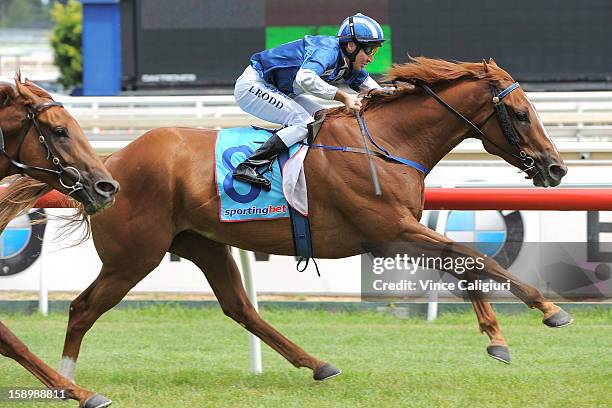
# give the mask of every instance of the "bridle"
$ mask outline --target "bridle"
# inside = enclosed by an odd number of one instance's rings
[[[0,126],[0,153],[6,157],[12,165],[18,168],[21,174],[28,174],[31,172],[43,172],[57,176],[60,184],[69,191],[67,195],[71,195],[80,190],[84,189],[81,179],[81,174],[78,169],[72,166],[63,166],[59,154],[55,153],[45,138],[37,120],[37,116],[42,112],[52,107],[63,107],[62,103],[54,101],[39,104],[28,108],[27,120],[20,132],[16,157],[19,158],[21,149],[28,133],[33,124],[39,136],[39,141],[45,148],[47,153],[46,159],[51,161],[58,170],[24,164],[13,158],[6,150],[4,136]],[[71,186],[64,182],[63,176],[67,174],[70,175],[70,171],[76,180]]]
[[[483,133],[481,129],[460,113],[442,99],[427,85],[421,82],[415,82],[414,84],[422,88],[433,98],[465,123],[475,131],[477,135],[476,137],[482,141],[487,141],[501,151],[513,157],[523,163],[524,169],[518,169],[526,174],[526,178],[534,178],[539,172],[535,165],[535,160],[520,148],[520,139],[514,127],[511,122],[506,105],[501,101],[509,94],[520,87],[519,82],[514,83],[498,93],[495,87],[491,86],[492,101],[494,109],[494,114],[497,119],[503,134],[511,146],[517,149],[518,153],[509,152]],[[483,123],[483,127],[493,115],[492,113]],[[535,174],[531,171],[535,169]]]

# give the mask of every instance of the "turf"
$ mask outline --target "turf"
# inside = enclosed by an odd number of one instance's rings
[[[174,307],[153,307],[148,309],[111,311],[100,320],[85,338],[77,371],[78,383],[113,398],[116,407],[383,407],[509,407],[612,407],[612,311],[608,309],[574,311],[575,323],[564,329],[549,329],[540,323],[541,315],[533,311],[515,315],[498,315],[512,354],[513,362],[509,367],[486,356],[487,336],[478,334],[474,315],[470,313],[448,314],[431,324],[416,318],[400,319],[371,312],[332,313],[323,311],[265,310],[261,313],[270,323],[310,353],[342,368],[343,375],[323,382],[314,382],[308,369],[296,369],[268,347],[263,345],[264,373],[256,376],[249,373],[246,332],[217,309],[186,309]],[[66,315],[54,314],[49,317],[0,314],[0,318],[42,358],[54,366],[58,365],[66,321]],[[0,358],[0,387],[36,387],[39,383],[12,360]],[[77,406],[75,401],[53,405],[48,403],[11,405],[0,402],[0,406]]]

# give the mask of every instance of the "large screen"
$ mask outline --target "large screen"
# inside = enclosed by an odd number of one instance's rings
[[[340,22],[349,15],[359,12],[371,16],[380,22],[388,39],[368,71],[376,76],[384,74],[392,64],[406,62],[409,54],[464,61],[477,61],[492,57],[519,81],[542,84],[548,89],[561,89],[568,84],[575,88],[612,86],[612,2],[605,0],[591,0],[587,2],[576,0],[516,0],[510,3],[498,0],[464,0],[460,2],[449,0],[429,0],[425,2],[407,2],[399,0],[311,0],[306,2],[291,0],[234,0],[230,2],[219,0],[177,0],[170,2],[163,0],[122,0],[122,51],[124,88],[230,86],[248,64],[250,56],[254,53],[308,35],[335,35]]]

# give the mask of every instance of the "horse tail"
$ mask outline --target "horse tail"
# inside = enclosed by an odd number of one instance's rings
[[[19,175],[9,179],[10,184],[0,191],[0,232],[4,231],[9,222],[13,219],[28,212],[32,208],[33,208],[40,197],[53,190],[53,188],[44,183],[32,178],[28,176]],[[69,201],[70,207],[74,207],[76,210],[73,214],[67,215],[53,215],[53,218],[64,222],[59,226],[56,238],[58,240],[65,238],[78,230],[81,234],[68,247],[76,246],[80,244],[91,237],[91,231],[89,219],[82,204],[70,197],[64,198]],[[34,224],[47,222],[48,217],[44,217],[31,223]]]
[[[38,199],[45,194],[53,189],[46,184],[27,176],[16,176],[10,179],[10,184],[0,191],[0,232],[4,231],[9,222],[13,219],[21,215],[26,214],[29,209],[33,207]]]

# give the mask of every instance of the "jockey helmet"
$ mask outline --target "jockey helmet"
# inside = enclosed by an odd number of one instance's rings
[[[337,36],[340,43],[353,42],[359,44],[375,44],[380,45],[385,41],[382,26],[373,19],[360,13],[346,18],[340,25]]]

